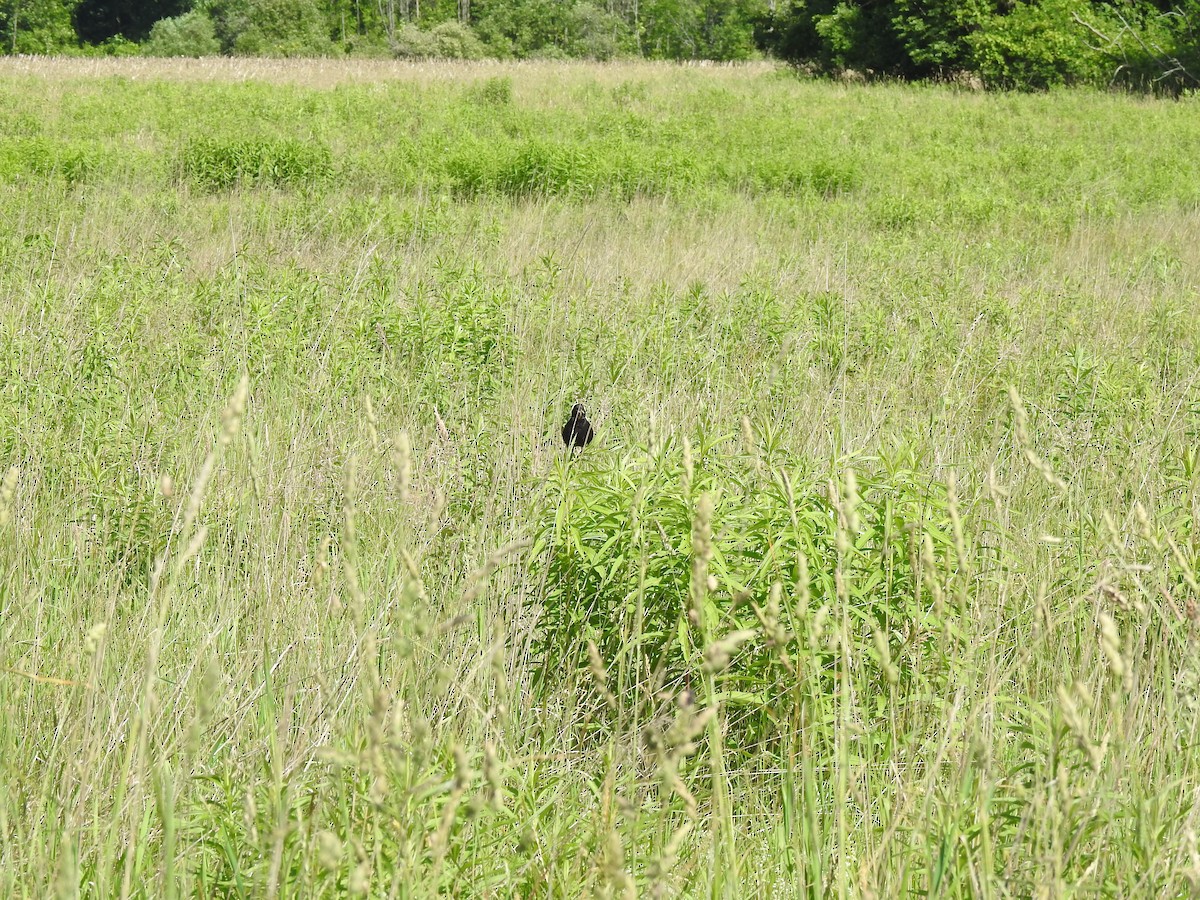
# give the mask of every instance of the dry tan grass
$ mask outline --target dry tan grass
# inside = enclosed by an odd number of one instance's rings
[[[0,75],[56,80],[107,78],[211,82],[266,82],[323,89],[345,84],[403,82],[424,85],[463,84],[498,76],[511,77],[516,85],[540,92],[553,93],[557,84],[620,84],[631,80],[656,79],[687,72],[690,78],[701,71],[706,78],[733,86],[743,82],[746,75],[770,72],[776,65],[767,62],[678,64],[643,61],[606,64],[551,61],[397,61],[369,59],[275,59],[224,57],[196,59],[179,58],[105,57],[74,58],[35,56],[0,57]]]

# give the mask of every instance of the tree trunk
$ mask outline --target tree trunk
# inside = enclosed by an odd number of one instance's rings
[[[382,20],[385,32],[389,45],[394,47],[396,35],[396,15],[395,0],[377,0],[378,9]]]
[[[15,55],[17,42],[18,23],[20,8],[20,4],[19,0],[14,0],[12,14],[10,54]]]

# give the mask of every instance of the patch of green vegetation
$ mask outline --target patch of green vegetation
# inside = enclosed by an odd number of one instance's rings
[[[203,189],[218,190],[244,184],[300,186],[312,185],[328,178],[332,169],[329,149],[319,143],[290,140],[247,140],[227,141],[199,138],[190,141],[180,152],[177,167],[181,179]]]
[[[561,468],[548,487],[561,501],[544,509],[533,550],[534,576],[545,585],[535,651],[552,690],[560,678],[577,682],[590,666],[588,645],[620,667],[622,684],[652,672],[651,690],[680,690],[707,670],[719,670],[714,696],[736,712],[737,725],[725,736],[729,749],[752,747],[758,756],[781,736],[780,724],[802,714],[799,681],[818,693],[835,692],[839,650],[829,613],[844,600],[852,654],[878,666],[872,693],[887,694],[888,686],[913,699],[943,694],[947,672],[928,656],[939,638],[953,635],[971,589],[961,579],[929,585],[939,598],[934,610],[922,592],[921,552],[932,562],[955,554],[944,487],[915,472],[895,471],[865,482],[849,473],[844,499],[836,482],[789,468],[785,454],[765,460],[751,430],[746,448],[731,451],[727,441],[667,448],[643,457],[606,458],[580,472]],[[718,667],[717,638],[726,633],[758,636],[765,640]],[[945,606],[947,595],[963,606],[953,612]],[[928,536],[928,547],[916,546],[917,535]],[[887,725],[879,721],[863,725],[874,730]],[[818,740],[832,748],[831,733]]]
[[[97,145],[79,141],[57,141],[36,137],[11,138],[0,143],[0,178],[13,179],[50,177],[60,179],[71,185],[86,179],[103,167],[107,161],[104,152]]]

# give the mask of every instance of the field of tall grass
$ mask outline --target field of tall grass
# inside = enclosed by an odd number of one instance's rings
[[[896,897],[1186,897],[1200,892],[1200,538],[1196,533],[1200,471],[1200,119],[1195,98],[1168,103],[1086,91],[1026,96],[805,81],[773,68],[3,60],[0,73],[0,893],[6,897]],[[557,433],[574,401],[587,405],[597,440],[569,457]]]

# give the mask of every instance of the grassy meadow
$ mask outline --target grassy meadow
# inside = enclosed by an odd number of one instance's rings
[[[768,66],[0,60],[0,895],[7,897],[1188,897],[1200,892],[1200,537],[1196,532],[1200,445],[1200,118],[1195,97],[1171,103],[1087,91],[1024,96],[805,81]],[[569,458],[557,433],[576,399],[586,404],[598,438]]]

